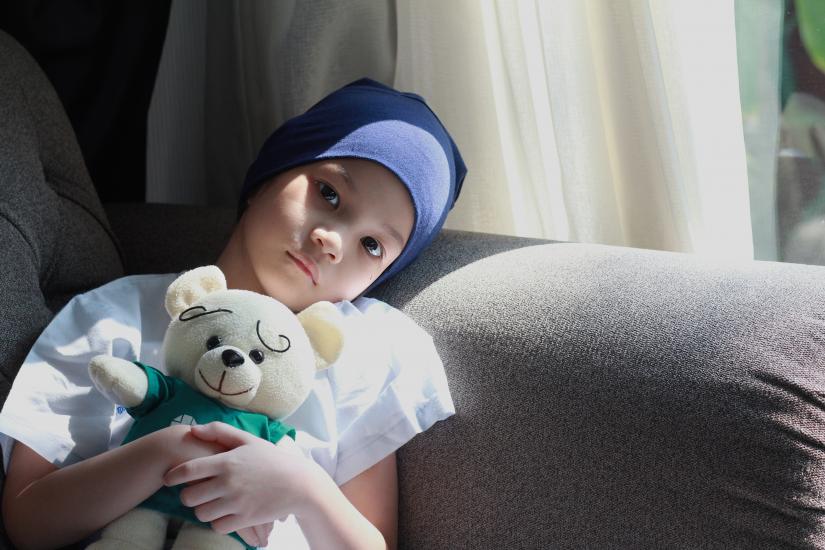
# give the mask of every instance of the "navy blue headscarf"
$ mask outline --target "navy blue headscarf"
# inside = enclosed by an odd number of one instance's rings
[[[457,198],[467,171],[458,149],[445,128],[420,95],[401,92],[370,79],[361,79],[334,91],[304,113],[287,121],[268,138],[247,173],[241,193],[239,208],[243,210],[250,195],[261,183],[288,169],[319,160],[344,157],[366,159],[380,163],[395,174],[406,187],[412,199],[415,213],[414,225],[407,243],[400,255],[372,284],[367,291],[388,279],[408,265],[435,238]]]

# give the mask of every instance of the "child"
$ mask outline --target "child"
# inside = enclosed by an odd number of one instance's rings
[[[237,531],[247,543],[264,546],[274,521],[292,514],[312,548],[395,547],[397,486],[394,451],[413,436],[454,412],[442,366],[429,336],[401,313],[380,302],[359,296],[404,268],[433,240],[458,195],[466,170],[454,142],[421,98],[363,79],[337,90],[304,113],[281,126],[266,142],[248,172],[241,195],[239,221],[216,263],[225,272],[229,288],[243,288],[269,294],[297,311],[319,300],[337,301],[340,311],[375,337],[362,352],[350,350],[333,367],[318,375],[310,398],[286,421],[298,429],[297,443],[312,460],[279,452],[279,448],[224,425],[173,426],[119,447],[131,419],[93,389],[86,373],[89,359],[100,352],[159,365],[159,348],[167,323],[162,296],[176,274],[125,277],[73,299],[43,332],[22,366],[0,416],[0,436],[7,475],[2,506],[7,532],[19,547],[55,547],[83,539],[131,509],[164,484],[190,483],[180,498],[219,533]],[[376,352],[388,340],[388,353]]]

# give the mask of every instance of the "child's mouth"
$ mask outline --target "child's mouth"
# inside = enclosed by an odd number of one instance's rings
[[[315,277],[313,273],[308,264],[298,257],[289,252],[287,252],[288,255],[293,261],[310,279],[314,287],[318,285]]]

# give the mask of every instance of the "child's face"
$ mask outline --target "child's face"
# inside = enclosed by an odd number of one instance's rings
[[[229,287],[244,288],[273,296],[296,312],[320,300],[336,301],[354,299],[397,258],[406,244],[414,223],[413,205],[407,190],[392,172],[379,164],[366,160],[345,158],[320,161],[283,172],[264,184],[249,200],[247,207],[218,263],[227,275]]]

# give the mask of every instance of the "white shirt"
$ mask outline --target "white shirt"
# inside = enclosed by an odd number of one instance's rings
[[[133,361],[137,360],[163,371],[161,344],[169,319],[163,305],[166,290],[178,274],[127,276],[72,299],[41,334],[20,369],[0,415],[0,443],[3,453],[3,467],[7,469],[13,441],[20,441],[60,468],[120,445],[133,419],[95,390],[88,375],[88,360],[99,354],[108,354]],[[340,485],[361,473],[437,422],[455,413],[441,361],[428,334],[402,313],[379,300],[360,298],[352,302],[339,302],[350,336],[338,361],[331,368],[317,373],[313,390],[299,409],[283,421],[297,429],[297,444]],[[289,530],[277,529],[270,540],[273,547],[284,542],[280,535]]]

